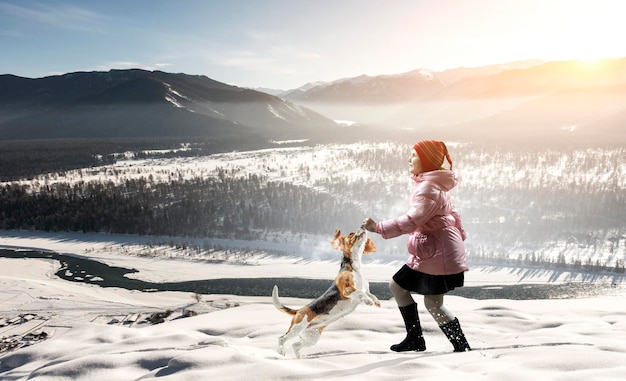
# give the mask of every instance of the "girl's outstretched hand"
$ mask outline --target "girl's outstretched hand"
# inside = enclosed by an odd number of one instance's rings
[[[363,228],[368,231],[372,232],[376,232],[376,223],[373,219],[369,218],[366,218],[363,222],[361,226]]]

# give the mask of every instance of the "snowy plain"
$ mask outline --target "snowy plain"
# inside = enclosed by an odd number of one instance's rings
[[[0,380],[7,380],[263,380],[411,380],[433,378],[440,380],[622,380],[626,371],[626,312],[623,274],[604,275],[575,272],[474,265],[466,275],[466,285],[492,287],[523,284],[556,284],[590,281],[615,285],[615,291],[602,296],[545,300],[473,299],[449,295],[445,304],[457,315],[474,351],[456,354],[417,298],[428,350],[422,353],[393,353],[387,348],[403,338],[402,320],[393,300],[382,300],[382,307],[359,306],[356,311],[327,328],[316,346],[303,351],[301,360],[289,349],[284,357],[277,353],[277,339],[288,328],[290,317],[273,308],[269,288],[266,296],[202,295],[186,292],[144,292],[98,286],[98,279],[82,283],[64,281],[56,276],[60,263],[50,259],[0,259],[0,323],[0,337],[16,344],[16,348],[0,352]],[[0,249],[49,251],[85,257],[111,265],[137,269],[127,277],[156,282],[174,282],[226,278],[267,277],[333,279],[338,267],[329,245],[330,237],[298,236],[298,243],[280,236],[249,243],[213,239],[210,243],[223,248],[244,249],[252,255],[241,256],[217,255],[217,262],[203,259],[206,254],[170,245],[171,238],[97,234],[0,231]],[[46,175],[28,181],[34,188],[56,182],[113,181],[150,176],[157,181],[169,181],[172,176],[187,178],[213,176],[219,167],[245,177],[250,171],[264,173],[274,180],[315,187],[317,179],[331,176],[362,180],[365,174],[343,152],[352,152],[360,147],[329,146],[310,148],[286,148],[264,152],[238,152],[199,158],[135,159],[131,156],[113,165]],[[387,282],[403,261],[400,257],[386,257],[382,251],[364,258],[365,273],[371,282]],[[622,187],[626,165],[620,164],[614,177],[589,176],[593,186],[601,186],[615,178]],[[549,244],[550,254],[586,255],[579,246]],[[564,165],[546,169],[540,178],[560,182]],[[152,326],[145,318],[171,310],[164,322]],[[285,297],[281,300],[290,307],[305,305],[309,300]],[[274,244],[295,255],[268,255],[261,251],[274,252]],[[481,179],[466,167],[464,182],[475,182]],[[623,258],[626,243],[615,246],[614,257]],[[528,174],[519,172],[501,178],[518,181]],[[309,165],[311,177],[302,176],[301,166]],[[395,145],[381,145],[381,149],[398,150]],[[316,254],[303,257],[303,249]],[[404,199],[397,210],[405,208]]]
[[[198,295],[182,292],[140,292],[61,280],[55,276],[60,264],[52,260],[0,258],[0,317],[9,318],[29,314],[35,317],[25,324],[0,328],[3,337],[26,329],[46,332],[48,338],[0,355],[0,380],[8,380],[282,380],[412,380],[426,378],[476,380],[621,380],[626,370],[626,312],[624,292],[592,298],[536,300],[478,300],[454,296],[447,296],[447,305],[460,319],[473,351],[456,354],[417,298],[428,349],[422,353],[393,353],[387,347],[402,339],[404,329],[394,300],[383,300],[380,308],[361,305],[353,313],[328,327],[316,345],[304,351],[302,359],[297,359],[290,349],[284,358],[276,352],[277,339],[289,326],[289,317],[276,310],[272,304],[269,289],[267,297],[223,295]],[[153,281],[203,279],[214,277],[285,276],[332,279],[338,265],[331,261],[309,261],[304,264],[296,258],[259,258],[252,266],[224,263],[219,264],[185,260],[173,255],[170,259],[127,255],[123,252],[144,245],[143,238],[109,235],[53,234],[4,231],[0,233],[0,249],[40,249],[88,257],[110,264],[136,268],[139,272],[131,275]],[[579,280],[580,274],[565,274],[556,279],[548,272],[537,272],[529,276],[510,269],[477,267],[467,273],[467,285],[515,284],[521,282],[554,283]],[[399,264],[377,262],[370,256],[364,264],[369,281],[387,281]],[[151,325],[128,316],[145,316],[164,310],[174,311],[171,318],[160,324]],[[307,303],[305,299],[281,298],[285,304],[296,308]],[[195,310],[198,315],[182,318],[183,310]]]

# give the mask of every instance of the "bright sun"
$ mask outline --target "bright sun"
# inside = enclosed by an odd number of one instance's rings
[[[547,2],[544,11],[547,13],[537,19],[538,25],[531,27],[526,31],[536,30],[533,34],[533,44],[548,57],[567,60],[575,59],[580,61],[582,65],[592,67],[601,65],[603,59],[619,57],[624,57],[626,52],[624,45],[619,42],[626,29],[620,8],[615,6],[620,2],[608,0],[600,0],[592,2],[562,0]]]
[[[600,58],[596,59],[577,59],[575,60],[579,65],[580,66],[585,69],[600,69],[603,65],[605,63],[606,59]]]

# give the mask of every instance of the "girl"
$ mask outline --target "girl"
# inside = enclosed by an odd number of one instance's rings
[[[444,294],[456,287],[462,287],[464,283],[464,272],[468,270],[463,240],[467,238],[460,219],[447,193],[457,185],[458,179],[452,168],[452,162],[446,146],[443,142],[431,140],[423,140],[414,145],[409,161],[410,171],[417,186],[413,192],[408,212],[400,217],[377,222],[370,218],[364,219],[362,227],[369,231],[378,233],[385,239],[393,238],[405,234],[409,235],[407,245],[410,256],[406,264],[394,275],[389,287],[396,301],[404,321],[407,333],[406,338],[398,344],[392,345],[390,349],[397,352],[410,351],[424,351],[426,347],[422,332],[416,304],[411,294],[413,292],[424,295],[424,305],[453,346],[455,352],[469,351],[470,347],[465,337],[458,320],[443,304]],[[445,157],[450,165],[449,170],[442,167]]]

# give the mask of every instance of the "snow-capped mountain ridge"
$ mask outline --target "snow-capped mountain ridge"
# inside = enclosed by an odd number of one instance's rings
[[[206,136],[217,137],[238,134],[242,139],[265,140],[277,140],[299,138],[315,138],[337,126],[333,121],[304,107],[265,93],[229,85],[201,76],[139,70],[112,70],[108,72],[80,72],[34,79],[5,75],[0,76],[0,133],[4,139],[18,138],[25,139],[36,138],[174,136]]]
[[[442,85],[446,86],[465,79],[497,74],[503,71],[514,69],[523,69],[538,65],[544,62],[537,60],[527,60],[477,67],[452,69],[441,71],[436,71],[425,68],[418,68],[407,72],[376,75],[368,75],[364,74],[353,77],[342,78],[332,81],[324,82],[320,81],[310,82],[295,89],[275,93],[283,98],[298,101],[321,101],[334,100],[333,96],[326,93],[336,93],[341,90],[332,87],[353,87],[362,86],[366,89],[374,87],[378,89],[385,95],[393,100],[402,99],[402,97],[397,96],[393,93],[399,90],[398,82],[406,81],[409,85],[413,84],[417,89],[413,89],[419,97],[419,86],[424,82],[438,82]],[[351,98],[345,95],[344,99],[349,99],[353,102],[368,101],[368,97],[363,98],[358,96]],[[401,96],[407,95],[405,90]],[[386,101],[383,96],[381,101]]]

